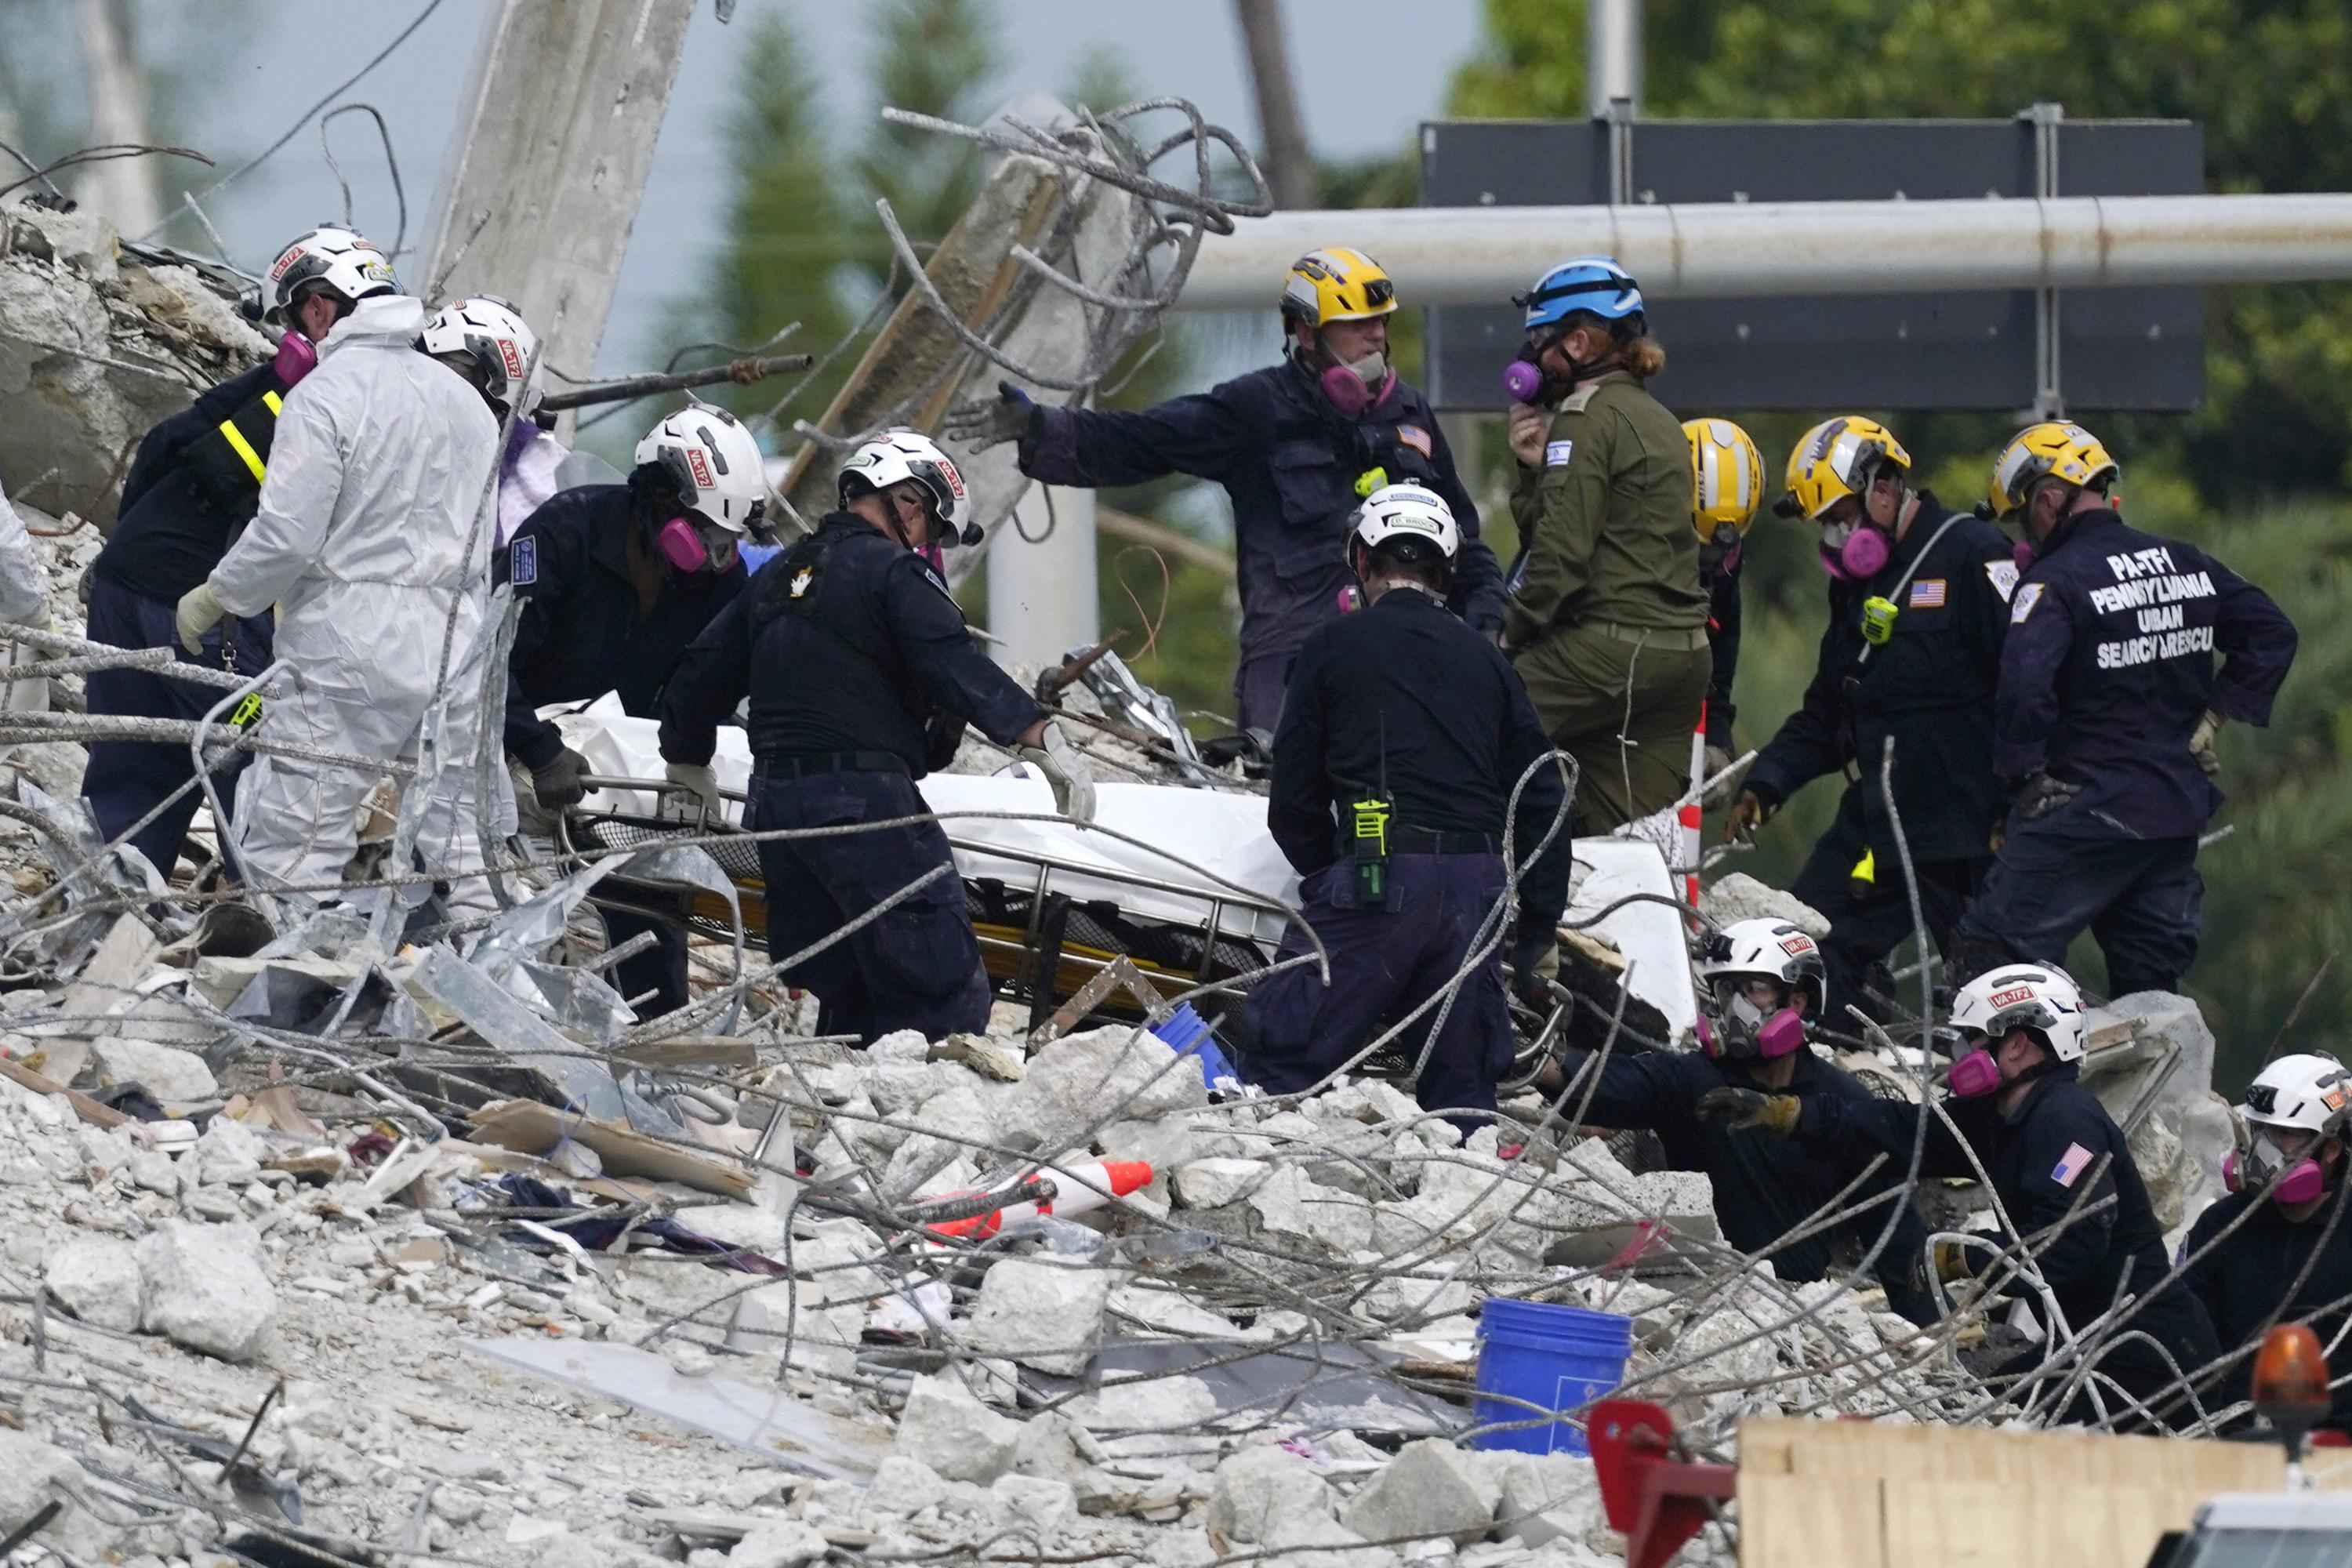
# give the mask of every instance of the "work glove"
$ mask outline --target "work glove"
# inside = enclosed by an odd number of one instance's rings
[[[1520,939],[1513,948],[1510,963],[1514,993],[1524,1005],[1536,1012],[1548,1011],[1554,1000],[1549,987],[1558,981],[1561,956],[1556,935],[1549,930],[1540,930]]]
[[[697,799],[707,819],[715,822],[721,817],[723,805],[714,770],[709,765],[671,762],[666,763],[666,776],[670,783],[686,786]],[[676,799],[674,792],[668,798]]]
[[[1752,787],[1742,790],[1728,814],[1724,835],[1726,842],[1747,840],[1777,812],[1779,803],[1769,801]]]
[[[1709,744],[1704,748],[1703,764],[1704,770],[1703,780],[1714,780],[1729,769],[1733,759],[1724,747]],[[1734,783],[1727,779],[1713,784],[1705,790],[1701,799],[1702,806],[1706,809],[1720,808],[1729,797]]]
[[[941,432],[948,438],[963,442],[968,451],[978,452],[1003,442],[1025,439],[1040,418],[1036,405],[1027,395],[1008,381],[999,381],[997,399],[970,401],[950,411],[942,423]]]
[[[1702,1120],[1723,1122],[1726,1131],[1758,1127],[1782,1137],[1793,1136],[1798,1128],[1803,1104],[1800,1098],[1788,1095],[1771,1095],[1749,1089],[1723,1086],[1708,1090],[1696,1100],[1696,1110]]]
[[[2056,778],[2043,772],[2036,772],[2028,778],[2019,790],[2013,803],[2021,817],[2027,822],[2038,821],[2062,809],[2082,793],[2083,786]]]
[[[1023,746],[1018,751],[1024,760],[1038,768],[1051,786],[1058,812],[1076,823],[1092,823],[1096,810],[1095,787],[1091,773],[1076,750],[1067,742],[1056,722],[1048,721],[1044,726],[1039,747]]]
[[[175,612],[175,633],[181,647],[191,656],[202,655],[202,636],[219,623],[226,611],[207,580],[189,591],[178,601]]]
[[[1937,1241],[1932,1247],[1934,1270],[1938,1280],[1948,1283],[1973,1278],[1978,1270],[1972,1259],[1975,1255],[1970,1248],[1957,1241]]]
[[[2220,763],[2214,749],[2215,741],[2226,721],[2224,717],[2209,709],[2203,713],[2189,738],[2189,750],[2201,770],[2210,776],[2219,773]]]
[[[580,803],[587,792],[583,777],[589,772],[590,764],[582,754],[567,746],[549,763],[531,772],[532,794],[542,807],[551,809],[572,806]]]

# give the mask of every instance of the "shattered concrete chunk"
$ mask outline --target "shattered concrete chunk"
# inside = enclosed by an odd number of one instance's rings
[[[175,1222],[162,1226],[138,1242],[137,1254],[145,1298],[142,1326],[186,1347],[229,1361],[250,1361],[265,1347],[278,1320],[277,1292],[261,1261],[261,1238],[249,1225],[209,1226]]]
[[[1244,1447],[1218,1465],[1206,1520],[1212,1540],[1227,1551],[1234,1544],[1269,1542],[1281,1524],[1311,1515],[1331,1520],[1337,1516],[1337,1499],[1328,1484],[1301,1458],[1278,1445],[1264,1444]]]
[[[1177,1200],[1190,1209],[1210,1209],[1221,1207],[1244,1198],[1269,1176],[1272,1168],[1264,1161],[1229,1158],[1209,1158],[1179,1166],[1172,1177]]]
[[[1039,1541],[1051,1541],[1078,1517],[1078,1499],[1071,1484],[1066,1480],[1013,1473],[999,1477],[991,1486],[999,1522],[1025,1533],[1034,1531]]]
[[[1009,1469],[1013,1461],[1020,1425],[987,1408],[952,1374],[931,1374],[916,1377],[901,1415],[892,1452],[920,1463],[944,1479],[986,1485]]]
[[[135,1082],[142,1085],[156,1100],[168,1104],[195,1104],[218,1100],[219,1092],[215,1078],[204,1060],[194,1053],[129,1037],[102,1037],[94,1041],[94,1053],[99,1065],[101,1087]]]
[[[829,1544],[818,1531],[796,1520],[773,1520],[761,1522],[733,1547],[726,1558],[728,1568],[793,1568],[822,1560],[829,1551]]]
[[[998,1352],[1042,1372],[1075,1376],[1084,1371],[1100,1337],[1102,1317],[1117,1276],[1106,1268],[1042,1258],[1009,1258],[992,1265],[982,1283],[978,1306],[965,1331],[965,1342],[978,1351]]]
[[[0,1514],[14,1529],[52,1501],[62,1503],[61,1512],[41,1531],[39,1540],[87,1562],[103,1562],[114,1556],[122,1533],[92,1510],[91,1478],[66,1452],[27,1433],[0,1427]]]
[[[1060,1153],[1084,1127],[1106,1121],[1150,1119],[1206,1104],[1206,1086],[1191,1060],[1180,1062],[1172,1049],[1148,1031],[1121,1025],[1071,1034],[1047,1045],[1030,1059],[1025,1078],[1006,1096],[1003,1121],[1008,1138],[1016,1133],[1041,1145],[1042,1153]]]
[[[1492,1525],[1502,1489],[1475,1457],[1442,1439],[1427,1438],[1408,1444],[1389,1465],[1346,1506],[1340,1521],[1367,1540],[1379,1541],[1412,1536],[1444,1535],[1463,1545],[1482,1538]]]
[[[44,1261],[43,1282],[53,1298],[78,1319],[107,1328],[131,1332],[140,1328],[143,1312],[142,1277],[136,1248],[127,1242],[96,1236],[68,1240],[52,1249]]]
[[[1790,922],[1818,939],[1828,936],[1829,920],[1790,894],[1769,886],[1742,872],[1729,872],[1701,889],[1700,912],[1718,926],[1747,919],[1770,918]]]

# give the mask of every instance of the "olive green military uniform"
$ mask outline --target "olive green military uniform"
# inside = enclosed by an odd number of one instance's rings
[[[1687,787],[1691,738],[1712,673],[1706,628],[1707,597],[1699,578],[1687,442],[1675,417],[1628,374],[1612,371],[1570,395],[1553,417],[1541,466],[1523,469],[1511,503],[1524,545],[1506,610],[1506,631],[1516,664],[1549,736],[1580,762],[1575,831],[1601,834],[1672,805]]]

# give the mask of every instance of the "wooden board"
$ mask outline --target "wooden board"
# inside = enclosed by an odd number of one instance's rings
[[[737,1162],[702,1154],[650,1138],[628,1128],[564,1113],[534,1100],[510,1100],[492,1102],[469,1115],[476,1140],[531,1154],[543,1154],[568,1139],[596,1152],[608,1176],[675,1181],[696,1189],[732,1198],[743,1198],[755,1187],[754,1177]]]
[[[2189,1527],[2199,1505],[2220,1492],[2280,1490],[2285,1475],[2282,1451],[2268,1445],[2059,1432],[2019,1432],[1861,1422],[1753,1420],[1740,1426],[1738,1508],[1742,1568],[2142,1568],[2162,1531]]]

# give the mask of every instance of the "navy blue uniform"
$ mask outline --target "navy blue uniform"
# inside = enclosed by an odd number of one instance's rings
[[[1019,446],[1022,470],[1045,483],[1085,487],[1132,485],[1178,472],[1217,481],[1228,492],[1234,513],[1243,617],[1235,686],[1243,728],[1276,729],[1291,663],[1311,631],[1340,613],[1342,597],[1356,586],[1344,555],[1350,517],[1361,500],[1357,482],[1369,469],[1384,469],[1382,483],[1418,482],[1446,500],[1462,535],[1451,591],[1453,605],[1475,629],[1490,634],[1502,626],[1503,585],[1499,563],[1479,538],[1477,510],[1456,476],[1453,457],[1426,399],[1402,381],[1354,419],[1339,414],[1304,373],[1287,361],[1140,412],[1044,407]]]
[[[1741,552],[1734,551],[1726,564],[1705,578],[1710,599],[1706,632],[1713,667],[1706,700],[1706,744],[1732,754],[1732,731],[1737,710],[1733,696],[1741,637]]]
[[[1273,753],[1268,830],[1302,878],[1303,914],[1329,953],[1330,984],[1307,965],[1263,980],[1249,996],[1246,1077],[1276,1094],[1307,1089],[1454,978],[1507,886],[1503,843],[1507,798],[1522,774],[1550,749],[1524,687],[1498,649],[1428,595],[1397,585],[1367,609],[1318,627],[1297,657]],[[1425,1109],[1489,1110],[1513,1051],[1497,951],[1475,971],[1456,996],[1418,1078],[1418,1100]],[[1528,866],[1519,884],[1522,931],[1550,932],[1566,900],[1569,826],[1562,823],[1549,849]],[[1367,900],[1345,832],[1354,802],[1372,796],[1391,804],[1390,850],[1382,898]],[[1514,851],[1525,862],[1561,809],[1564,784],[1557,763],[1536,769],[1518,799]],[[1418,1058],[1435,1017],[1435,1008],[1400,1037],[1399,1049]],[[1277,950],[1283,959],[1312,952],[1304,933],[1293,928]]]
[[[2018,586],[1994,711],[1996,772],[2013,787],[2039,773],[2082,789],[2074,800],[2032,823],[2012,813],[2003,847],[1978,903],[1960,928],[1979,971],[2013,957],[2056,963],[2084,929],[2095,933],[2106,960],[2112,994],[2173,989],[2197,953],[2202,885],[2195,868],[2196,839],[2224,797],[2188,749],[2192,731],[2208,708],[2231,721],[2263,726],[2296,650],[2296,631],[2270,597],[2195,547],[2132,530],[2111,510],[2071,517]]]
[[[203,583],[254,514],[276,422],[276,405],[289,389],[267,363],[202,393],[192,406],[158,423],[142,441],[118,502],[117,523],[93,566],[87,626],[90,639],[127,649],[171,647],[178,658],[253,677],[272,662],[272,626],[267,615],[248,620],[227,617],[203,636],[203,652],[192,658],[178,647],[173,622],[178,599]],[[129,838],[166,878],[179,857],[190,821],[203,798],[186,745],[101,742],[91,743],[82,789],[100,831],[113,840],[160,806],[156,818]],[[86,710],[97,714],[195,721],[218,703],[224,692],[138,669],[94,671],[85,680]],[[225,810],[232,806],[236,773],[215,775]]]
[[[1787,719],[1746,776],[1745,786],[1776,807],[1813,778],[1851,768],[1853,774],[1829,830],[1815,846],[1790,890],[1832,921],[1822,950],[1833,1007],[1860,997],[1867,970],[1913,931],[1913,921],[1880,774],[1884,741],[1895,739],[1893,784],[1928,929],[1939,944],[1946,941],[1990,858],[1990,832],[2005,798],[1993,773],[1991,706],[2015,569],[2008,539],[1987,521],[1949,512],[1923,491],[1914,519],[1881,572],[1867,583],[1832,582],[1817,668],[1800,709]],[[1919,563],[1900,595],[1891,641],[1874,647],[1863,638],[1863,605],[1868,597],[1892,597],[1916,558]],[[1856,877],[1867,856],[1874,877]]]
[[[2000,1094],[1944,1103],[1968,1150],[1937,1118],[1927,1121],[1920,1174],[1934,1177],[1973,1177],[1972,1149],[2011,1221],[2034,1252],[2034,1263],[2075,1334],[2116,1304],[2120,1290],[2146,1299],[2169,1273],[2161,1230],[2123,1133],[2093,1093],[2081,1086],[2075,1063],[2053,1067],[2008,1113],[1999,1109]],[[1801,1136],[1812,1146],[1832,1149],[1864,1144],[1885,1152],[1907,1167],[1921,1110],[1910,1103],[1807,1096]],[[2176,1282],[2137,1307],[2127,1327],[2144,1331],[2164,1348],[2185,1372],[2218,1355],[2210,1325],[2192,1297]],[[2142,1400],[2154,1400],[2173,1380],[2161,1357],[2144,1342],[2126,1341],[2100,1357],[2098,1369]],[[2021,1286],[2017,1290],[2041,1319],[2048,1315],[2037,1294]],[[2021,1363],[2037,1364],[2044,1353],[2038,1345]]]
[[[635,564],[631,561],[631,534],[639,528],[633,494],[625,484],[581,487],[554,495],[527,519],[495,561],[495,578],[511,583],[523,605],[512,650],[504,727],[506,750],[534,772],[553,763],[564,747],[559,727],[536,714],[541,706],[593,700],[614,691],[631,717],[657,718],[660,691],[689,645],[743,588],[748,575],[739,561],[721,573],[679,573],[640,531]],[[603,906],[609,936],[615,946],[649,931],[656,946],[619,964],[615,977],[625,996],[655,993],[648,1016],[674,1010],[688,1001],[688,942],[680,924],[610,904]]]
[[[854,515],[837,511],[766,566],[689,647],[662,697],[661,751],[667,761],[703,764],[714,752],[717,726],[749,695],[749,739],[755,761],[748,826],[762,830],[814,829],[929,815],[914,782],[947,755],[966,721],[1000,743],[1011,743],[1044,710],[977,647],[943,581],[919,558]],[[821,1032],[853,1034],[867,1042],[901,1027],[930,1037],[985,1028],[990,998],[961,885],[951,868],[856,932],[785,972],[787,982],[812,990],[821,1001]],[[833,933],[952,857],[939,825],[928,822],[761,844],[771,955],[778,961]]]
[[[2270,1198],[2258,1191],[2231,1194],[2212,1203],[2194,1223],[2183,1248],[2185,1289],[2203,1306],[2223,1352],[2244,1352],[2202,1395],[2209,1407],[2248,1399],[2252,1356],[2264,1331],[2276,1322],[2307,1322],[2328,1347],[2330,1382],[2352,1376],[2352,1351],[2339,1343],[2347,1317],[2347,1299],[2352,1299],[2352,1215],[2340,1173],[2335,1191],[2317,1211],[2301,1222],[2291,1221]],[[2352,1383],[2335,1386],[2327,1426],[2352,1431]],[[2253,1212],[2203,1258],[2197,1255],[2250,1208]]]
[[[1754,1075],[1753,1063],[1696,1053],[1611,1053],[1595,1087],[1584,1074],[1598,1054],[1568,1047],[1559,1055],[1571,1085],[1564,1103],[1576,1108],[1592,1094],[1583,1120],[1597,1128],[1649,1130],[1659,1137],[1670,1168],[1706,1173],[1726,1241],[1746,1254],[1769,1250],[1775,1276],[1785,1282],[1810,1282],[1825,1278],[1841,1237],[1864,1253],[1888,1226],[1889,1209],[1885,1204],[1831,1229],[1781,1241],[1809,1225],[1867,1165],[1876,1148],[1817,1149],[1758,1128],[1728,1129],[1696,1113],[1696,1103],[1708,1090],[1727,1087],[1851,1100],[1873,1099],[1858,1079],[1808,1049],[1800,1050],[1789,1087],[1771,1089]],[[1894,1199],[1895,1229],[1878,1256],[1875,1270],[1893,1309],[1923,1325],[1934,1319],[1933,1303],[1919,1278],[1926,1230],[1908,1199]],[[1898,1158],[1891,1156],[1842,1206],[1900,1185],[1908,1167],[1908,1144]]]

